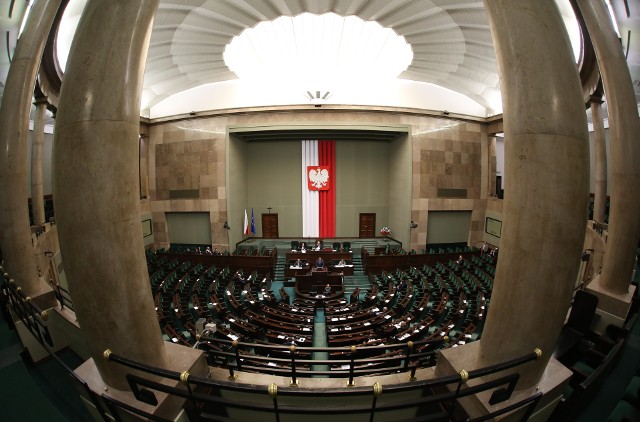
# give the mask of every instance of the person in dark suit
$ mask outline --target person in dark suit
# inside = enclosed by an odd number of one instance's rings
[[[321,251],[323,249],[324,245],[322,240],[318,239],[315,244],[315,250],[317,251]]]
[[[331,288],[330,284],[326,284],[324,291],[325,296],[326,295],[330,295],[331,293]]]
[[[325,266],[324,259],[323,261],[322,257],[318,257],[318,258],[315,263],[315,267],[319,269],[323,269]]]
[[[402,279],[398,286],[398,290],[402,291],[406,290],[407,286],[406,280],[404,279]]]

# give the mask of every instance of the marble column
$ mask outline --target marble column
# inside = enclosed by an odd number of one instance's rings
[[[149,138],[148,134],[141,134],[139,141],[139,167],[140,189],[140,198],[149,199],[149,174],[148,170],[149,166]]]
[[[592,99],[591,104],[594,139],[594,161],[595,175],[594,198],[594,205],[593,220],[601,223],[605,223],[607,192],[607,160],[606,143],[604,129],[604,125],[602,113],[602,101],[597,99]]]
[[[29,117],[36,76],[45,43],[61,0],[39,0],[33,6],[14,53],[4,89],[0,111],[0,224],[2,228],[0,242],[5,264],[5,269],[26,294],[32,297],[38,297],[52,289],[38,278],[32,244],[28,210],[27,176]]]
[[[486,199],[490,196],[489,185],[490,164],[489,153],[490,149],[489,145],[491,137],[485,133],[481,133],[481,164],[480,187],[480,199]]]
[[[483,133],[481,140],[481,199],[488,199],[495,196],[496,190],[496,139],[495,135],[484,135]]]
[[[56,173],[53,186],[60,246],[65,259],[65,270],[77,317],[91,355],[102,379],[110,387],[123,390],[129,389],[124,376],[126,368],[106,361],[102,356],[105,350],[154,366],[168,368],[169,359],[158,325],[146,265],[140,216],[138,172],[140,103],[144,69],[152,26],[159,0],[124,0],[114,1],[90,0],[86,5],[75,35],[61,92],[54,137],[53,163]]]
[[[489,197],[492,197],[496,195],[496,180],[497,164],[496,141],[496,136],[490,136],[488,142],[489,142],[488,146],[489,150],[488,152],[489,164],[489,178],[488,183]]]
[[[578,3],[595,50],[602,79],[608,108],[610,143],[610,206],[607,244],[599,283],[603,289],[617,295],[622,295],[628,292],[634,266],[636,250],[640,233],[640,159],[640,143],[638,139],[640,124],[635,96],[627,63],[604,1],[579,0]]]
[[[485,0],[499,68],[504,115],[505,143],[505,176],[507,180],[503,212],[503,233],[493,292],[477,358],[478,367],[506,361],[530,353],[536,348],[541,348],[542,357],[534,363],[517,369],[521,376],[517,389],[534,386],[540,380],[550,358],[570,304],[574,283],[578,273],[587,217],[589,185],[589,148],[586,118],[579,76],[563,21],[553,0],[526,2],[515,0]]]
[[[45,223],[43,180],[43,157],[44,137],[45,119],[47,102],[46,99],[39,99],[34,103],[36,107],[32,137],[31,183],[31,192],[33,220],[34,225],[40,225]]]

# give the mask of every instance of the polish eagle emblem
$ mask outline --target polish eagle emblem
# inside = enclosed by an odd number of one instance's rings
[[[329,170],[327,166],[312,166],[308,168],[308,181],[309,189],[314,190],[326,190],[330,187],[328,186],[329,178]]]

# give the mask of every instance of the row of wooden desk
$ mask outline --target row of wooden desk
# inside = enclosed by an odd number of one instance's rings
[[[318,258],[322,258],[325,263],[325,266],[330,274],[354,275],[353,264],[353,253],[327,250],[320,251],[292,252],[286,252],[285,277],[287,279],[305,277],[314,269],[314,265]],[[336,265],[343,259],[347,264],[343,266]],[[294,264],[299,259],[302,265],[296,267]],[[300,291],[305,292],[309,291],[304,286]]]
[[[301,265],[297,266],[292,262],[287,262],[285,265],[285,269],[284,274],[286,279],[290,279],[295,277],[299,275],[304,275],[309,273],[314,268],[313,264],[308,262],[302,261]],[[344,265],[334,265],[325,263],[325,268],[327,268],[330,273],[339,273],[347,276],[354,275],[353,265],[349,263]]]
[[[292,251],[286,253],[286,261],[294,261],[298,259],[304,260],[311,261],[315,262],[319,257],[322,257],[324,261],[337,260],[343,259],[346,261],[351,261],[353,257],[353,253],[349,252],[326,250],[317,251],[309,250],[305,252],[296,252]]]

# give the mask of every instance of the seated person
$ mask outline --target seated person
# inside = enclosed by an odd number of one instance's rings
[[[306,252],[306,244],[305,242],[301,242],[300,245],[300,251],[302,252]]]
[[[342,259],[338,262],[337,266],[342,267],[346,265],[346,263],[344,259]]]
[[[208,245],[205,250],[205,254],[210,255],[214,254],[213,253],[210,247]]]
[[[302,263],[300,259],[297,259],[294,264],[293,266],[296,267],[302,268],[300,267],[302,267]]]
[[[321,258],[323,257],[318,257],[318,258],[315,263],[315,267],[319,269],[321,269],[325,267],[325,264],[323,259]]]
[[[318,239],[315,244],[314,250],[319,251],[321,251],[323,248],[324,247],[323,242],[322,240]]]
[[[331,294],[331,288],[330,284],[326,284],[324,291],[324,294],[327,295]]]
[[[401,291],[406,290],[407,286],[406,280],[404,279],[402,279],[397,289]]]

